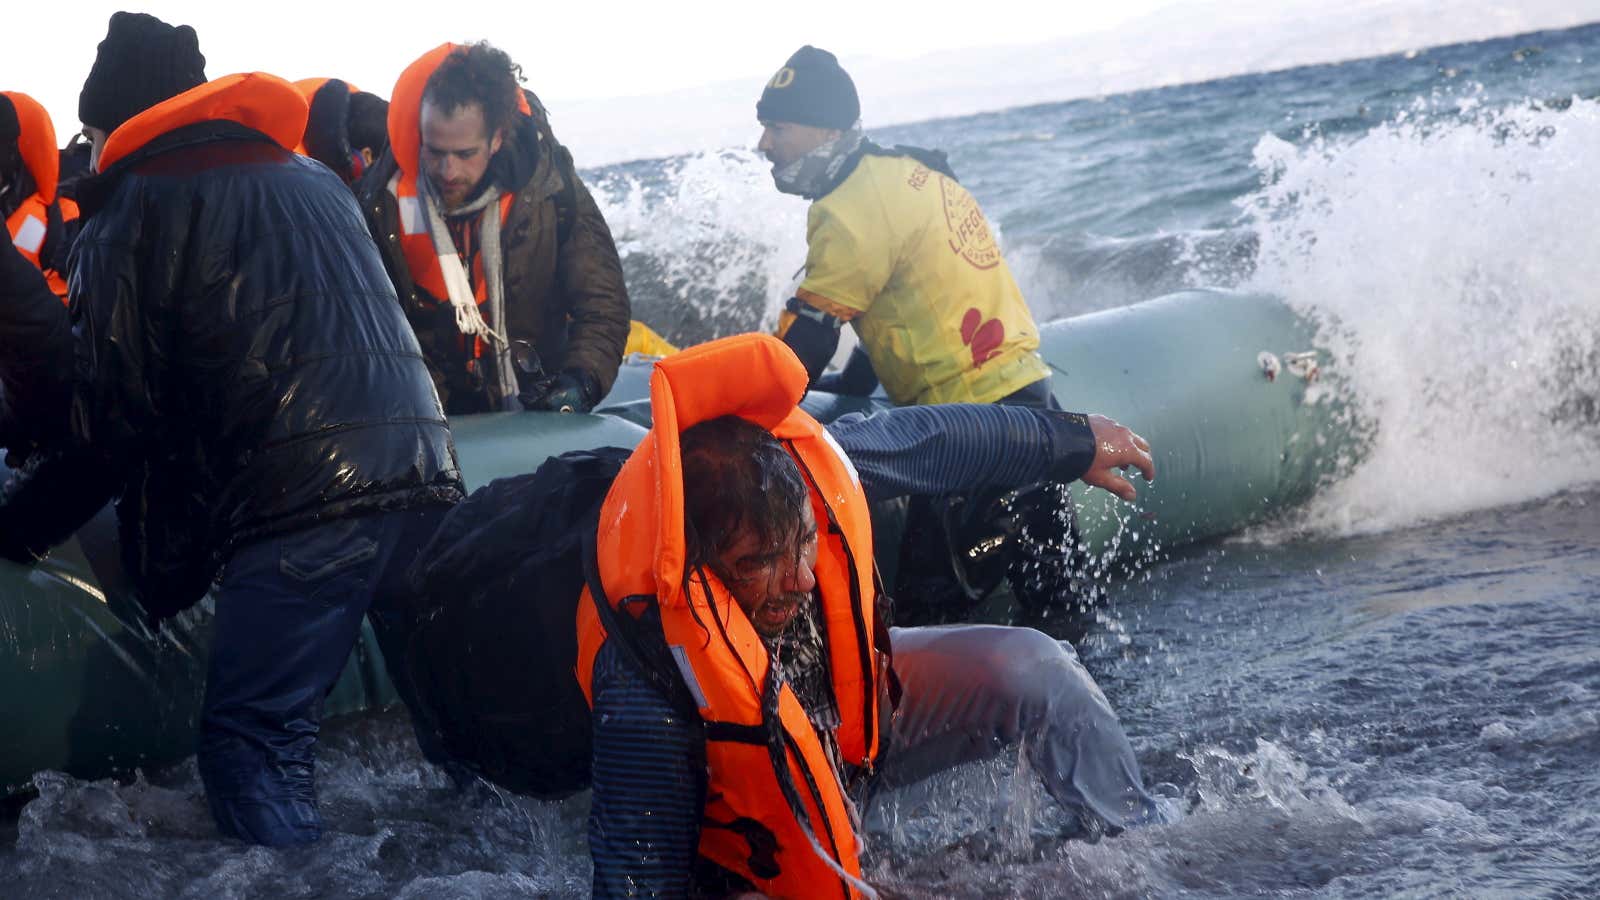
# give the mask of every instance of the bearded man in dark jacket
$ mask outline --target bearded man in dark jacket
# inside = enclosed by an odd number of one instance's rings
[[[391,557],[403,561],[462,492],[455,452],[437,395],[352,195],[335,174],[291,151],[306,124],[306,103],[289,83],[259,72],[206,82],[195,32],[151,17],[115,13],[80,98],[80,117],[93,144],[92,177],[79,191],[88,221],[73,249],[71,295],[76,363],[68,402],[27,424],[33,462],[8,488],[0,529],[7,556],[37,553],[66,536],[109,499],[116,498],[125,566],[152,618],[188,607],[211,588],[216,614],[197,757],[212,811],[223,833],[268,845],[306,843],[321,837],[312,770],[323,697],[345,664],[369,606],[379,615],[398,594],[388,589]]]
[[[447,412],[451,415],[518,408],[587,412],[611,389],[627,340],[631,310],[617,251],[603,216],[577,174],[569,151],[557,142],[536,96],[519,88],[520,70],[504,52],[482,42],[468,46],[441,45],[412,63],[396,81],[389,110],[389,149],[356,189],[404,308],[422,345]]]

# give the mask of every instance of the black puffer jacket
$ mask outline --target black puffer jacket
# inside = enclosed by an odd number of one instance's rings
[[[451,436],[419,348],[351,194],[328,169],[294,154],[260,133],[231,122],[206,121],[167,132],[112,166],[80,191],[88,221],[73,250],[77,372],[68,428],[73,465],[117,472],[115,478],[86,479],[118,493],[125,559],[143,590],[182,595],[177,607],[193,601],[234,545],[343,516],[461,499],[461,483]],[[60,485],[46,464],[35,477]],[[58,522],[40,532],[76,526]]]
[[[52,410],[64,409],[71,370],[70,330],[67,313],[39,270],[6,239],[0,247],[0,445],[14,450],[36,437],[26,434],[32,423],[49,424]]]

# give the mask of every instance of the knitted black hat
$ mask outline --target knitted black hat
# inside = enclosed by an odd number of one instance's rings
[[[768,83],[757,104],[757,119],[764,122],[786,122],[842,130],[850,129],[860,117],[859,99],[853,82],[832,53],[807,45],[796,51]]]
[[[132,117],[159,103],[204,83],[205,60],[198,47],[197,35],[190,26],[172,26],[148,14],[117,12],[111,16],[107,36],[99,45],[96,59],[80,94],[79,117],[83,124],[110,132]]]

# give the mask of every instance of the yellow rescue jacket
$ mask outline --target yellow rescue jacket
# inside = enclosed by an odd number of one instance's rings
[[[806,275],[796,294],[801,301],[853,324],[886,392],[897,405],[995,401],[1050,375],[1038,353],[1039,331],[976,200],[958,182],[910,157],[867,153],[841,184],[812,204],[808,214]]]
[[[809,485],[819,531],[816,577],[834,690],[842,722],[834,735],[845,763],[869,767],[879,752],[878,686],[889,664],[878,652],[870,517],[855,469],[820,424],[797,406],[808,384],[805,371],[790,349],[769,335],[740,335],[692,348],[655,363],[651,383],[653,427],[623,466],[601,509],[590,582],[578,605],[578,655],[575,675],[593,705],[592,663],[609,634],[605,624],[639,612],[637,600],[655,604],[671,654],[705,725],[708,789],[698,853],[775,897],[861,897],[859,850],[849,800],[802,706],[788,686],[769,679],[769,654],[739,605],[714,574],[686,560],[681,430],[722,415],[738,415],[768,430],[787,447]],[[759,822],[774,841],[750,840],[748,830],[730,827],[742,820]]]

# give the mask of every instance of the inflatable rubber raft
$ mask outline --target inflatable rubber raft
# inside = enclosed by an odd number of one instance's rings
[[[1082,535],[1091,552],[1107,560],[1157,545],[1170,547],[1235,531],[1300,502],[1357,458],[1363,448],[1351,416],[1319,377],[1314,328],[1275,298],[1193,290],[1129,307],[1056,322],[1042,328],[1041,354],[1053,369],[1056,395],[1067,409],[1107,414],[1148,437],[1156,452],[1158,481],[1142,488],[1137,509],[1075,486]],[[177,761],[193,752],[208,647],[209,599],[151,631],[122,583],[109,510],[31,570],[0,560],[0,722],[0,792],[26,789],[34,772],[51,768],[89,779]],[[598,446],[633,447],[645,433],[649,364],[630,363],[595,414],[513,413],[461,418],[451,424],[469,490],[497,478],[531,472],[551,455]],[[328,716],[394,703],[395,696],[368,628],[326,704]],[[881,398],[847,398],[813,393],[804,405],[822,421],[887,405]]]

